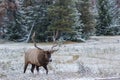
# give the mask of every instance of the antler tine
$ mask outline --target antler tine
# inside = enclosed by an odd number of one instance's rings
[[[52,42],[54,43],[52,47],[51,48],[52,51],[55,47],[59,46],[59,43],[55,41],[56,42]],[[56,51],[60,50],[59,49],[59,48],[55,50]]]
[[[35,35],[35,31],[32,36],[32,40],[34,44],[34,45],[37,49],[44,50],[40,48],[36,45],[36,43],[34,39]]]
[[[59,44],[54,44],[51,48],[51,50],[54,50],[52,49],[58,45]]]

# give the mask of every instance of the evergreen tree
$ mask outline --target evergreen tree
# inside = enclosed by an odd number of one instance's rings
[[[112,18],[109,11],[110,7],[108,0],[97,0],[97,4],[98,14],[97,22],[96,31],[96,35],[107,35],[108,28],[109,28],[111,24]]]
[[[20,25],[18,21],[18,16],[19,14],[17,12],[17,6],[14,0],[9,0],[5,1],[8,3],[7,15],[8,19],[6,23],[7,23],[6,27],[7,25],[6,29],[7,27],[6,31],[6,35],[5,38],[9,40],[16,41],[19,39],[21,39],[23,35],[22,29],[23,28],[18,26]],[[11,8],[11,6],[12,6],[12,7]]]
[[[69,37],[69,39],[72,37],[68,36],[68,35],[72,34],[73,30],[73,28],[72,27],[75,21],[74,22],[74,18],[73,11],[74,13],[72,6],[71,8],[72,2],[72,0],[57,0],[53,2],[55,3],[54,4],[48,8],[48,12],[50,24],[48,27],[48,33],[50,33],[50,35],[54,41],[62,36],[62,38],[63,36],[65,40],[65,38]],[[65,37],[66,35],[67,37]]]
[[[120,35],[120,10],[118,9],[120,9],[117,4],[117,1],[115,0],[108,0],[109,2],[109,7],[110,5],[109,12],[109,13],[111,17],[111,23],[107,31],[107,34],[105,35]]]
[[[82,36],[83,39],[88,39],[89,37],[90,36],[94,34],[95,30],[95,21],[92,14],[91,15],[92,10],[91,12],[90,9],[91,5],[90,0],[78,0],[78,2],[76,2],[76,7],[78,11],[80,14],[80,20],[81,24]]]
[[[47,7],[51,4],[52,0],[51,1],[47,0],[36,0],[34,1],[30,0],[31,2],[24,0],[23,3],[24,5],[22,7],[22,11],[21,11],[23,15],[22,18],[23,16],[22,20],[23,18],[22,22],[23,20],[22,24],[26,29],[26,34],[27,38],[26,42],[30,42],[31,40],[31,34],[35,31],[37,33],[37,37],[39,40],[40,41],[45,41],[46,39],[46,38],[45,34],[46,36],[45,32],[47,28],[48,23],[49,23],[47,15]]]

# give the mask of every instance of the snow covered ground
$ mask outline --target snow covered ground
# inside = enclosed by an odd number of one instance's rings
[[[53,62],[48,65],[49,73],[48,75],[45,74],[45,70],[41,67],[40,69],[40,73],[38,75],[36,71],[33,75],[30,71],[30,69],[31,65],[29,65],[25,74],[23,73],[24,59],[24,51],[25,51],[30,48],[34,48],[33,44],[31,43],[22,43],[4,42],[5,41],[0,42],[0,80],[103,80],[106,78],[113,80],[113,78],[119,78],[120,74],[120,36],[110,37],[111,36],[103,37],[96,37],[94,36],[89,40],[84,43],[71,43],[63,44],[57,52],[52,55]],[[44,49],[51,49],[49,48],[53,45],[41,43],[43,44],[38,44],[38,46]]]

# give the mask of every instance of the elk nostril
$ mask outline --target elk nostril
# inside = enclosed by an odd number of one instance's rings
[[[52,62],[52,59],[48,60],[51,62]]]

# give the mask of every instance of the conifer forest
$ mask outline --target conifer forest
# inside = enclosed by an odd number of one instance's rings
[[[0,38],[2,39],[19,42],[31,42],[31,34],[36,31],[36,41],[41,42],[50,42],[54,40],[77,41],[85,40],[89,39],[90,36],[107,36],[111,36],[120,35],[120,1],[118,0],[1,0],[0,3]]]
[[[120,0],[0,0],[0,80],[120,80]]]

